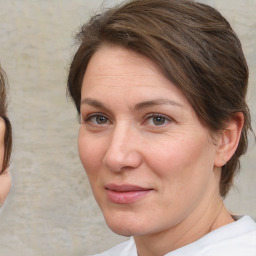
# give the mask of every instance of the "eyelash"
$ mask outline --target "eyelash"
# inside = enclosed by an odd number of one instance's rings
[[[106,125],[110,122],[111,124],[111,120],[105,115],[101,113],[94,113],[89,115],[84,119],[81,118],[81,119],[80,123],[83,124],[90,123],[97,126],[101,126]],[[142,125],[146,126],[148,122],[149,123],[150,118],[151,119],[153,123],[153,118],[162,118],[163,123],[158,124],[160,125],[155,124],[151,124],[150,126],[157,127],[162,127],[173,120],[165,115],[157,113],[153,113],[146,115],[143,122],[142,121]],[[101,123],[103,124],[95,123],[98,121],[92,121],[93,118],[104,118],[106,121],[106,123]]]
[[[105,118],[109,123],[110,119],[109,118],[101,113],[92,113],[94,114],[90,114],[84,119],[81,118],[81,122],[79,122],[83,124],[88,123],[93,123],[93,124],[95,123],[91,121],[93,120],[91,119],[100,117]],[[99,125],[101,124],[97,124],[95,125]]]
[[[144,122],[143,123],[147,122],[151,119],[153,122],[153,118],[161,118],[165,121],[164,122],[163,124],[156,125],[158,124],[151,125],[157,127],[157,126],[161,127],[165,125],[169,122],[173,120],[165,115],[157,113],[152,113],[148,115],[147,115]]]

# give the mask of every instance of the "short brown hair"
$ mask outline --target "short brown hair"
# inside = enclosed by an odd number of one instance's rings
[[[5,126],[4,145],[4,153],[3,162],[0,166],[2,166],[2,169],[0,169],[0,174],[8,167],[10,160],[12,145],[12,129],[11,124],[7,116],[7,110],[6,91],[6,81],[7,79],[5,73],[1,67],[0,65],[0,118],[1,116],[4,120],[5,122]]]
[[[248,81],[248,67],[242,49],[240,41],[228,22],[218,11],[207,5],[185,0],[133,0],[117,6],[91,18],[89,22],[85,24],[77,35],[80,45],[71,63],[68,79],[67,90],[80,114],[81,87],[86,68],[92,56],[102,44],[109,43],[121,46],[134,51],[149,58],[159,65],[166,77],[176,85],[186,96],[199,118],[211,131],[216,132],[224,129],[227,121],[237,112],[242,112],[244,116],[244,125],[239,144],[235,153],[226,165],[222,167],[222,173],[220,185],[220,193],[224,198],[233,183],[233,179],[240,166],[239,157],[247,151],[247,132],[251,127],[250,113],[245,100]]]

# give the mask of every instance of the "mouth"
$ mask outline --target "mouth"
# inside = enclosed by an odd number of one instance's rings
[[[122,185],[113,184],[109,184],[105,186],[105,187],[107,194],[109,200],[114,203],[119,204],[128,204],[133,203],[144,197],[154,189],[150,188],[146,188],[135,185],[126,184]]]

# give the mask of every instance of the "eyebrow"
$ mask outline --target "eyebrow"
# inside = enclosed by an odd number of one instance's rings
[[[105,110],[109,109],[102,103],[97,100],[90,98],[84,98],[83,101],[82,99],[80,104],[82,105],[83,104],[87,104],[97,108],[107,109]]]
[[[170,105],[179,107],[183,107],[183,105],[173,100],[161,98],[159,99],[150,100],[139,103],[135,105],[134,109],[138,111],[144,108],[146,108],[158,105]]]
[[[183,105],[173,100],[161,98],[160,99],[156,99],[145,101],[138,103],[134,106],[134,110],[137,111],[141,110],[142,109],[147,108],[158,105],[170,105],[183,108]],[[97,100],[90,98],[83,98],[85,99],[81,100],[81,105],[83,104],[87,104],[97,108],[108,110],[108,108],[102,103]]]

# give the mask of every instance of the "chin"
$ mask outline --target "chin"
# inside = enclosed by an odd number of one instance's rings
[[[122,236],[129,237],[134,236],[135,234],[134,230],[130,228],[129,229],[125,227],[121,226],[113,225],[115,226],[111,225],[108,224],[108,227],[115,233]]]
[[[111,217],[104,215],[105,220],[109,228],[115,233],[119,235],[128,237],[136,235],[142,235],[145,233],[146,229],[143,223],[136,218],[136,216],[128,216],[125,214],[112,214],[112,216]]]

